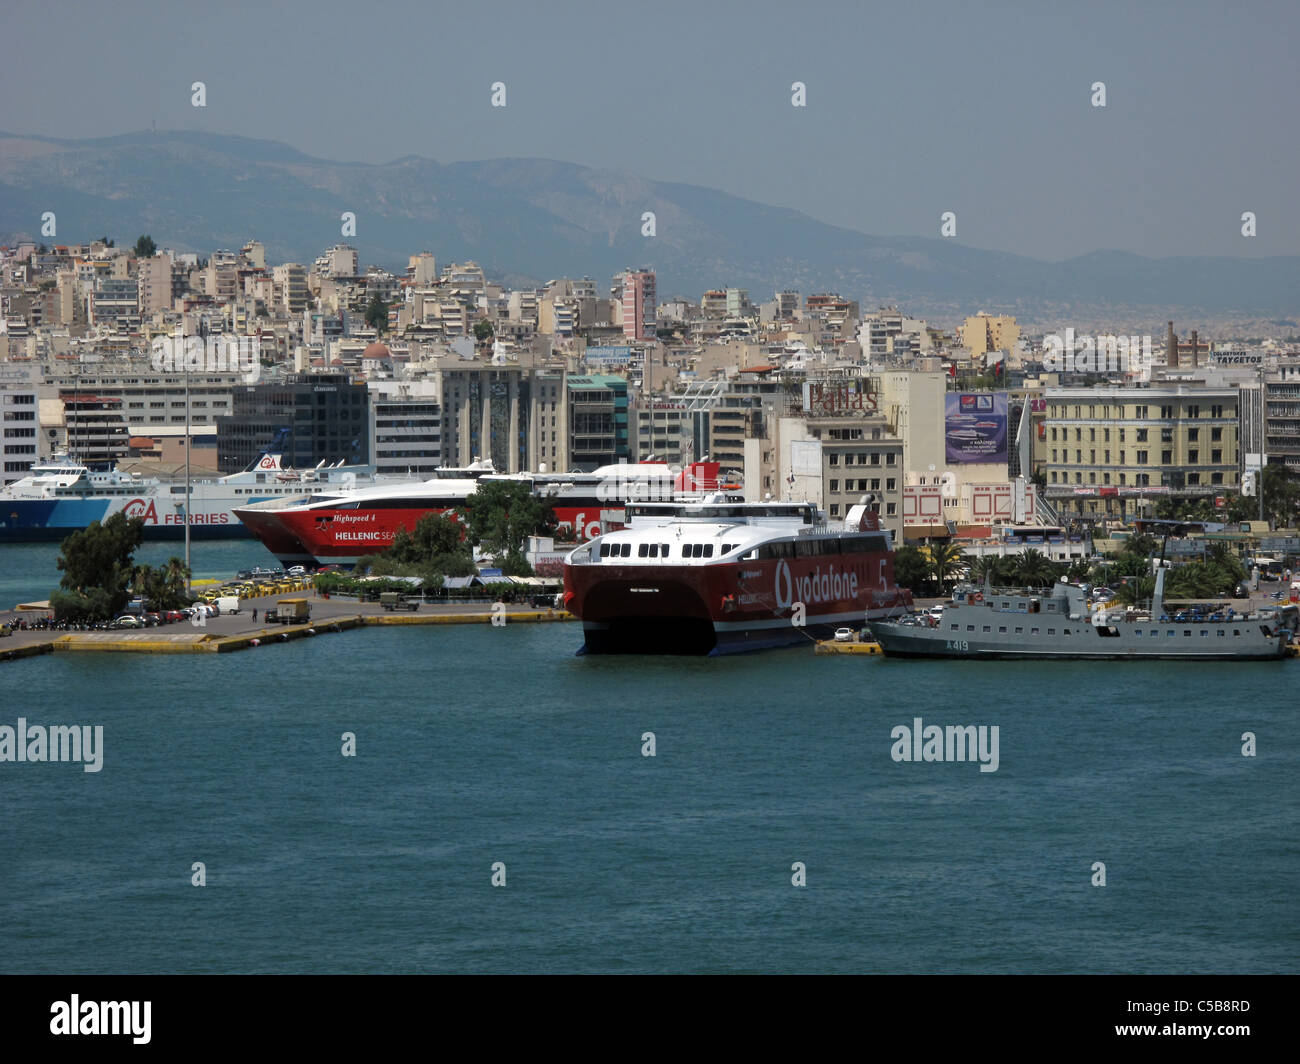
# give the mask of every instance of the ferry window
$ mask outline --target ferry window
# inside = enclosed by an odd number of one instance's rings
[[[983,632],[987,633],[991,631],[991,630],[990,626],[986,625],[985,624],[982,628]]]
[[[1022,635],[1024,631],[1023,627],[1017,627],[1015,630],[1015,634]]]
[[[704,547],[704,557],[712,557],[714,553],[714,544],[706,544]]]
[[[1006,610],[1010,609],[1010,603],[1005,601],[1001,605],[1002,609]]]
[[[1134,636],[1140,638],[1143,634],[1141,630],[1134,629]]]
[[[1040,634],[1040,629],[1037,627],[1032,627],[1030,634],[1032,635],[1036,635]]]
[[[1068,636],[1072,635],[1072,630],[1068,629],[1063,630],[1063,635]]]
[[[649,551],[649,546],[645,543],[638,544],[638,557],[648,557]]]
[[[1221,629],[1216,632],[1219,637],[1226,637],[1226,631]]]
[[[972,624],[968,625],[967,626],[967,630],[968,632],[972,632],[975,630],[975,626]]]
[[[1166,637],[1172,637],[1176,635],[1176,632],[1173,630],[1167,630]]]
[[[607,557],[609,553],[609,545],[603,542],[600,546],[600,552],[599,550],[600,557]]]
[[[1049,628],[1047,633],[1049,636],[1053,636],[1057,633],[1056,632],[1054,628]]]
[[[621,553],[622,557],[630,557],[631,551],[631,543],[626,543],[622,545],[622,549]]]
[[[1233,631],[1233,635],[1236,636],[1240,636],[1240,630],[1238,629],[1234,629]]]
[[[1191,633],[1190,629],[1186,629],[1182,634],[1186,637],[1190,637]]]
[[[670,551],[670,545],[665,543],[661,545],[661,556],[666,558],[669,557]]]
[[[1208,637],[1209,633],[1208,629],[1202,629],[1200,633],[1201,637]]]
[[[1005,634],[1007,631],[1007,626],[999,626],[999,634]]]
[[[956,631],[960,628],[957,624],[953,624],[950,626],[950,630],[955,631]]]

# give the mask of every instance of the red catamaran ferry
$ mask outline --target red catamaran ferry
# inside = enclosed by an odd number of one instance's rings
[[[852,507],[843,524],[830,525],[814,504],[787,502],[744,503],[738,496],[716,493],[699,502],[683,504],[646,503],[627,506],[628,528],[601,536],[569,553],[564,566],[566,607],[584,622],[585,645],[578,653],[644,653],[719,654],[778,647],[828,635],[838,625],[858,625],[911,609],[912,593],[895,585],[890,533],[881,527],[876,510],[866,502]]]
[[[624,505],[630,500],[661,499],[694,499],[719,487],[720,463],[699,461],[679,470],[662,463],[630,463],[601,467],[592,472],[499,474],[488,460],[467,466],[439,469],[432,479],[350,491],[325,491],[236,508],[233,513],[286,566],[353,565],[361,557],[382,552],[390,547],[398,527],[413,531],[417,522],[429,513],[449,513],[465,505],[481,480],[527,483],[534,493],[552,506],[561,536],[580,543],[622,522]]]

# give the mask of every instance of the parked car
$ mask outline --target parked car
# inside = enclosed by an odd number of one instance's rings
[[[132,615],[124,614],[111,623],[111,627],[118,629],[135,629],[145,627],[145,622],[139,617]]]
[[[834,641],[839,642],[853,642],[855,635],[853,629],[846,627],[840,627],[834,633]]]
[[[179,622],[187,618],[187,614],[181,610],[168,610],[164,615],[164,620],[169,623]]]
[[[287,571],[288,575],[293,576],[302,576],[306,575],[306,568],[301,565],[297,565],[290,567]]]
[[[942,619],[942,616],[945,610],[945,604],[937,604],[930,607],[928,611],[929,615],[937,620]]]

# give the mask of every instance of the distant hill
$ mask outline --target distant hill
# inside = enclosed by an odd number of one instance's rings
[[[927,238],[876,237],[821,223],[791,209],[770,207],[714,190],[542,159],[506,159],[445,165],[415,156],[375,165],[316,160],[280,143],[193,132],[144,133],[87,140],[61,140],[0,133],[0,240],[38,238],[42,211],[56,211],[59,241],[78,242],[106,233],[124,244],[147,232],[160,244],[205,253],[260,238],[273,261],[310,261],[340,238],[340,213],[356,211],[360,261],[401,269],[411,253],[429,249],[440,263],[473,258],[495,277],[511,283],[541,282],[559,276],[593,277],[604,289],[614,272],[627,266],[652,265],[658,273],[660,299],[727,286],[746,287],[757,303],[781,288],[838,292],[869,307],[890,302],[943,321],[983,308],[1012,310],[1028,321],[1103,314],[1112,307],[1191,308],[1209,315],[1292,319],[1300,316],[1300,256],[1253,259],[1186,257],[1155,260],[1120,252],[1096,252],[1056,264]],[[642,212],[655,211],[657,236],[641,236]]]

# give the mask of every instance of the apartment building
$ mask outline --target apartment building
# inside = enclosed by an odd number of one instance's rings
[[[395,475],[414,474],[431,478],[442,462],[442,417],[436,380],[373,380],[368,383],[370,394],[370,453],[377,472]]]
[[[1047,496],[1064,517],[1125,519],[1142,514],[1141,507],[1160,497],[1199,498],[1238,490],[1239,481],[1239,390],[1234,387],[1213,387],[1190,383],[1123,388],[1047,388],[1045,427]]]
[[[26,476],[31,466],[43,453],[39,430],[39,370],[31,365],[0,363],[0,487]]]

